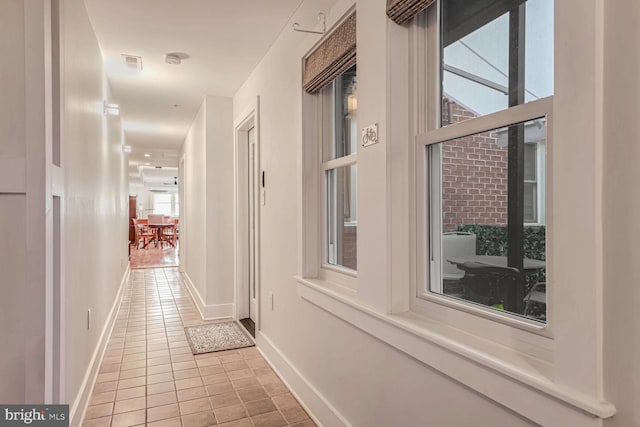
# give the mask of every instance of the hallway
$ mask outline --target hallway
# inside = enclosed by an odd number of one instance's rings
[[[271,427],[286,426],[307,427],[316,426],[254,347],[193,356],[185,336],[184,327],[203,323],[177,269],[172,267],[131,271],[118,316],[108,345],[85,417],[84,426],[131,426],[135,425],[196,427],[216,425],[234,427]]]

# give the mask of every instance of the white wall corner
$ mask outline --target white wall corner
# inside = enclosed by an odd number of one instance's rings
[[[270,339],[262,332],[256,330],[256,341],[258,350],[305,410],[318,426],[345,427],[349,427],[353,426],[349,422],[328,400],[320,391],[315,388],[309,380],[305,377]]]
[[[88,367],[86,371],[79,391],[73,402],[70,406],[69,419],[69,425],[73,427],[79,426],[83,423],[86,411],[97,377],[108,343],[112,333],[122,300],[123,294],[123,290],[129,279],[131,270],[128,264],[112,306]]]
[[[207,305],[203,296],[199,293],[197,288],[187,273],[183,272],[182,274],[188,290],[198,310],[200,315],[203,320],[213,320],[225,318],[233,318],[235,315],[235,303],[217,304],[211,304]]]
[[[204,319],[205,308],[205,304],[204,299],[200,294],[197,289],[195,285],[189,276],[186,271],[182,273],[183,277],[187,288],[199,312],[200,316]]]

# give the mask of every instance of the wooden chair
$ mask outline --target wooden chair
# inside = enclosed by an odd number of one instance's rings
[[[170,241],[173,246],[175,247],[177,238],[177,220],[169,220],[172,225],[171,227],[167,227],[162,229],[164,238]]]
[[[156,235],[155,231],[147,228],[140,224],[138,220],[134,218],[132,218],[133,223],[135,232],[135,245],[136,249],[140,249],[140,242],[142,242],[144,248],[148,246],[148,243],[156,239]]]

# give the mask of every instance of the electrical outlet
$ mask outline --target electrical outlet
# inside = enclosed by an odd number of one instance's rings
[[[90,307],[87,312],[87,329],[89,329],[90,330],[92,326],[92,311]]]

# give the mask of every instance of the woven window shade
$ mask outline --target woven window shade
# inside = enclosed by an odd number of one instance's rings
[[[321,44],[306,58],[304,67],[303,86],[306,91],[311,94],[315,94],[322,88],[333,81],[337,77],[352,66],[356,64],[356,16],[355,13],[349,17]]]
[[[387,15],[395,22],[400,25],[406,22],[425,9],[436,0],[387,0]]]

